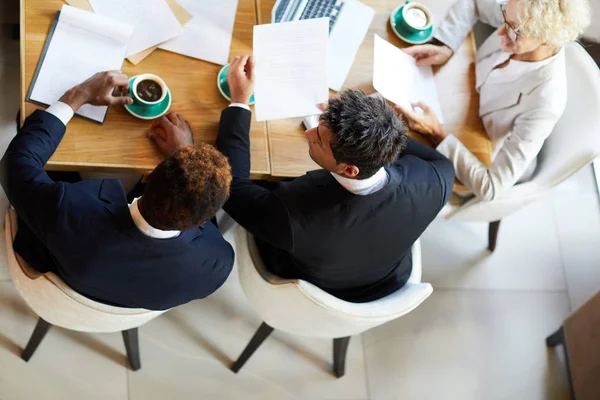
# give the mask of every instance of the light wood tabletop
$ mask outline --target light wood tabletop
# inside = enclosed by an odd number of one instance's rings
[[[146,137],[145,133],[151,122],[133,118],[123,107],[114,107],[109,110],[105,124],[101,125],[75,117],[68,125],[67,132],[59,147],[47,165],[46,169],[71,170],[135,171],[140,172],[152,170],[163,158]],[[136,66],[125,60],[122,71],[130,76],[142,73],[153,73],[163,77],[170,89],[174,98],[171,110],[183,114],[191,123],[196,141],[215,143],[221,111],[230,103],[221,96],[216,85],[218,73],[221,66],[161,50],[157,50]],[[24,101],[30,85],[53,19],[56,13],[65,3],[61,0],[21,0],[21,102],[22,120],[39,106]],[[257,21],[255,0],[239,0],[230,56],[252,53],[253,27]],[[262,176],[270,173],[267,136],[265,123],[253,121],[251,132],[251,170],[254,176]]]
[[[476,51],[473,36],[471,33],[459,50],[445,66],[434,69],[439,96],[445,120],[444,126],[448,132],[452,132],[483,162],[488,166],[491,162],[491,144],[479,116],[479,96],[475,89],[475,69]],[[270,143],[271,175],[279,177],[293,177],[301,175],[310,170],[319,168],[310,158],[300,118],[267,122],[267,129]],[[398,5],[403,4],[403,0],[360,0],[376,10],[376,14],[365,39],[360,49],[344,86],[345,89],[360,89],[368,94],[376,92],[372,84],[374,34],[377,34],[394,45],[401,48],[409,46],[394,35],[389,23],[390,14]],[[438,22],[443,19],[449,7],[453,4],[453,0],[418,0],[431,8]],[[272,10],[275,0],[258,0],[259,23],[270,23]],[[463,192],[468,190],[458,183],[454,190]],[[427,140],[416,133],[410,135],[422,141]]]

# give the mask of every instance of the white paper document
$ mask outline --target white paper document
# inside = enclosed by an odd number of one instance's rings
[[[429,106],[435,113],[442,125],[444,120],[433,73],[430,66],[417,67],[415,59],[375,34],[374,51],[374,62],[373,85],[375,89],[389,101],[411,109],[411,103],[422,102]]]
[[[41,64],[38,68],[38,74],[29,93],[29,100],[47,105],[53,104],[68,90],[91,77],[95,73],[108,70],[120,70],[123,63],[128,44],[131,38],[133,30],[132,26],[66,5],[63,5],[58,22],[47,45],[47,49],[42,57]],[[107,111],[107,106],[97,106],[85,105],[78,110],[77,114],[91,119],[102,123]]]
[[[256,116],[258,121],[307,116],[322,113],[316,105],[328,101],[328,84],[327,67],[329,18],[320,18],[274,24],[258,25],[254,27],[255,84]]]
[[[95,12],[99,14],[134,26],[134,33],[128,48],[126,56],[128,57],[164,42],[182,33],[183,28],[165,0],[89,0]]]
[[[216,6],[216,0],[177,0],[194,18],[184,26],[182,34],[160,45],[159,48],[191,57],[200,59],[225,66],[228,62],[234,25],[237,10],[238,0],[219,0]]]

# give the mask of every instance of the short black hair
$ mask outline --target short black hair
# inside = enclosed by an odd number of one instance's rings
[[[152,227],[163,230],[186,230],[201,225],[214,216],[226,201],[229,195],[232,177],[230,166],[226,157],[212,146],[204,143],[200,143],[195,146],[184,146],[161,163],[156,168],[149,176],[141,204],[142,214],[146,220]]]
[[[406,145],[407,135],[406,127],[393,109],[379,96],[369,97],[363,91],[347,90],[341,93],[339,97],[330,99],[328,109],[321,115],[320,119],[332,133],[330,144],[333,154],[338,164],[342,162],[357,166],[360,172],[356,179],[366,179],[374,175],[381,167],[391,165],[397,158]]]

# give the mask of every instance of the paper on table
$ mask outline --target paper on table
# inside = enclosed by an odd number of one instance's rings
[[[169,7],[165,0],[89,0],[96,13],[130,24],[134,26],[134,33],[127,51],[127,57],[140,52],[172,38],[182,33],[183,29],[181,25]]]
[[[444,120],[433,73],[430,66],[417,67],[415,59],[375,34],[374,53],[374,62],[373,85],[375,89],[388,100],[410,109],[412,103],[421,101],[429,106],[435,113],[442,125]]]
[[[255,81],[256,115],[258,121],[314,115],[321,112],[316,105],[328,101],[328,80],[327,71],[329,18],[319,18],[306,20],[254,26]]]
[[[192,19],[192,15],[177,2],[174,0],[165,0],[181,25],[184,26]],[[132,64],[136,65],[142,61],[158,48],[158,46],[154,46],[135,54],[128,56],[127,58]],[[70,5],[87,11],[94,12],[88,0],[65,0],[66,3]]]
[[[63,5],[58,22],[30,93],[29,98],[33,101],[48,105],[55,103],[67,90],[91,77],[95,73],[108,70],[119,70],[122,65],[127,47],[132,35],[133,27],[126,24],[66,5]],[[99,122],[103,121],[107,111],[107,107],[85,105],[78,110],[77,114]]]
[[[238,0],[220,0],[217,7],[214,0],[179,0],[180,4],[194,17],[184,28],[182,34],[160,45],[159,48],[192,57],[223,65],[228,63],[229,54],[238,2]]]

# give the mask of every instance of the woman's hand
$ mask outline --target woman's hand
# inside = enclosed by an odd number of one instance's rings
[[[419,45],[406,48],[403,51],[416,59],[416,66],[439,65],[443,65],[453,56],[453,50],[449,47],[445,45],[437,45],[427,44],[425,45]]]
[[[430,107],[420,101],[419,103],[412,104],[412,109],[408,109],[397,104],[394,108],[399,114],[403,115],[411,129],[422,134],[430,136],[436,147],[447,135],[434,112],[432,111]],[[418,113],[413,110],[416,108],[423,110],[422,114]]]

